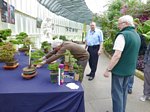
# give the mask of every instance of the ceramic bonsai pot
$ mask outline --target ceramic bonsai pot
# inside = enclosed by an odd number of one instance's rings
[[[27,67],[23,68],[23,70],[22,77],[26,79],[30,79],[36,76],[37,75],[36,68],[34,67]]]
[[[29,51],[29,48],[19,48],[20,53],[21,52],[24,52]]]
[[[6,66],[13,66],[17,64],[18,62],[18,60],[13,60],[15,61],[5,62]]]
[[[51,83],[57,83],[58,81],[58,71],[50,71],[50,79]]]
[[[18,61],[16,60],[9,62],[5,62],[5,65],[2,67],[5,69],[9,69],[7,70],[11,69],[14,69],[18,67],[19,65]]]

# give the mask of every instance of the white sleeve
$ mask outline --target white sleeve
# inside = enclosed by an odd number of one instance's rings
[[[119,35],[118,35],[115,41],[114,45],[113,50],[116,50],[123,51],[125,46],[125,40],[123,35],[121,34]]]

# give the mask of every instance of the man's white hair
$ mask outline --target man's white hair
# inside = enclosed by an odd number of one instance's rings
[[[126,22],[132,26],[135,27],[133,17],[129,15],[125,15],[121,17],[118,19],[122,22]]]
[[[93,20],[90,24],[90,25],[93,24],[94,24],[95,27],[96,25],[96,24]]]
[[[59,46],[63,43],[63,40],[57,39],[53,40],[53,41],[51,45],[52,45],[52,48],[55,48]]]

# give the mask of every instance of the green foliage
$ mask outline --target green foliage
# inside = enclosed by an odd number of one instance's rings
[[[78,60],[74,58],[74,57],[69,50],[66,50],[65,54],[64,52],[64,56],[69,58],[69,63],[70,65],[74,65],[77,61]]]
[[[66,36],[60,35],[59,39],[65,41],[67,41]]]
[[[55,64],[50,64],[48,65],[48,69],[51,71],[58,71],[59,63],[53,63]]]
[[[148,20],[142,23],[138,21],[137,24],[138,22],[138,29],[137,27],[138,32],[142,33],[141,34],[145,36],[147,43],[150,42],[150,20]]]
[[[22,32],[17,35],[16,36],[16,40],[11,40],[10,42],[14,43],[15,44],[23,44],[23,48],[28,48],[30,44],[31,46],[32,43],[30,39],[27,34],[28,33]]]
[[[48,43],[48,41],[44,41],[43,43],[42,41],[41,49],[45,49],[50,50],[51,48],[51,44]]]
[[[54,36],[53,39],[53,40],[58,39],[58,36]]]
[[[37,60],[44,56],[46,54],[41,50],[37,50],[31,53],[31,59]]]
[[[105,50],[110,54],[114,53],[113,52],[113,44],[112,39],[107,39],[106,41],[105,39],[104,46]]]
[[[4,45],[0,47],[0,60],[3,61],[7,62],[12,61],[14,60],[14,56],[16,52],[16,50],[13,45],[12,43],[5,43]]]
[[[4,42],[2,41],[7,40],[7,38],[9,35],[10,37],[12,32],[11,29],[6,29],[4,30],[0,30],[0,42]]]
[[[149,22],[144,23],[144,26],[141,22],[142,19],[145,20],[145,19],[148,15],[150,18],[150,3],[144,4],[140,2],[137,0],[128,0],[124,1],[120,0],[115,0],[109,4],[108,5],[108,10],[102,15],[94,15],[94,20],[97,24],[97,25],[101,26],[104,34],[105,40],[104,46],[106,51],[110,53],[114,52],[112,50],[113,44],[115,40],[115,37],[117,33],[119,30],[117,27],[118,18],[122,16],[123,15],[127,14],[133,16],[135,18],[140,18],[140,21],[139,19],[135,19],[135,21],[139,24],[138,27],[138,31],[145,36],[147,40],[150,40],[149,33]],[[142,18],[141,19],[141,15],[143,17],[144,14],[144,17],[146,13],[147,16],[146,17]],[[125,9],[126,6],[126,11]],[[122,12],[123,11],[125,12]]]
[[[74,70],[76,74],[79,74],[79,80],[82,81],[83,79],[83,67],[82,66],[75,63],[74,66]]]
[[[19,33],[17,36],[16,34],[16,39],[19,40],[23,40],[27,37],[28,37],[27,33],[23,32]]]

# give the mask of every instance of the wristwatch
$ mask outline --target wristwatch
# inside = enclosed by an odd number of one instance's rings
[[[110,72],[113,70],[107,68],[107,71]]]

